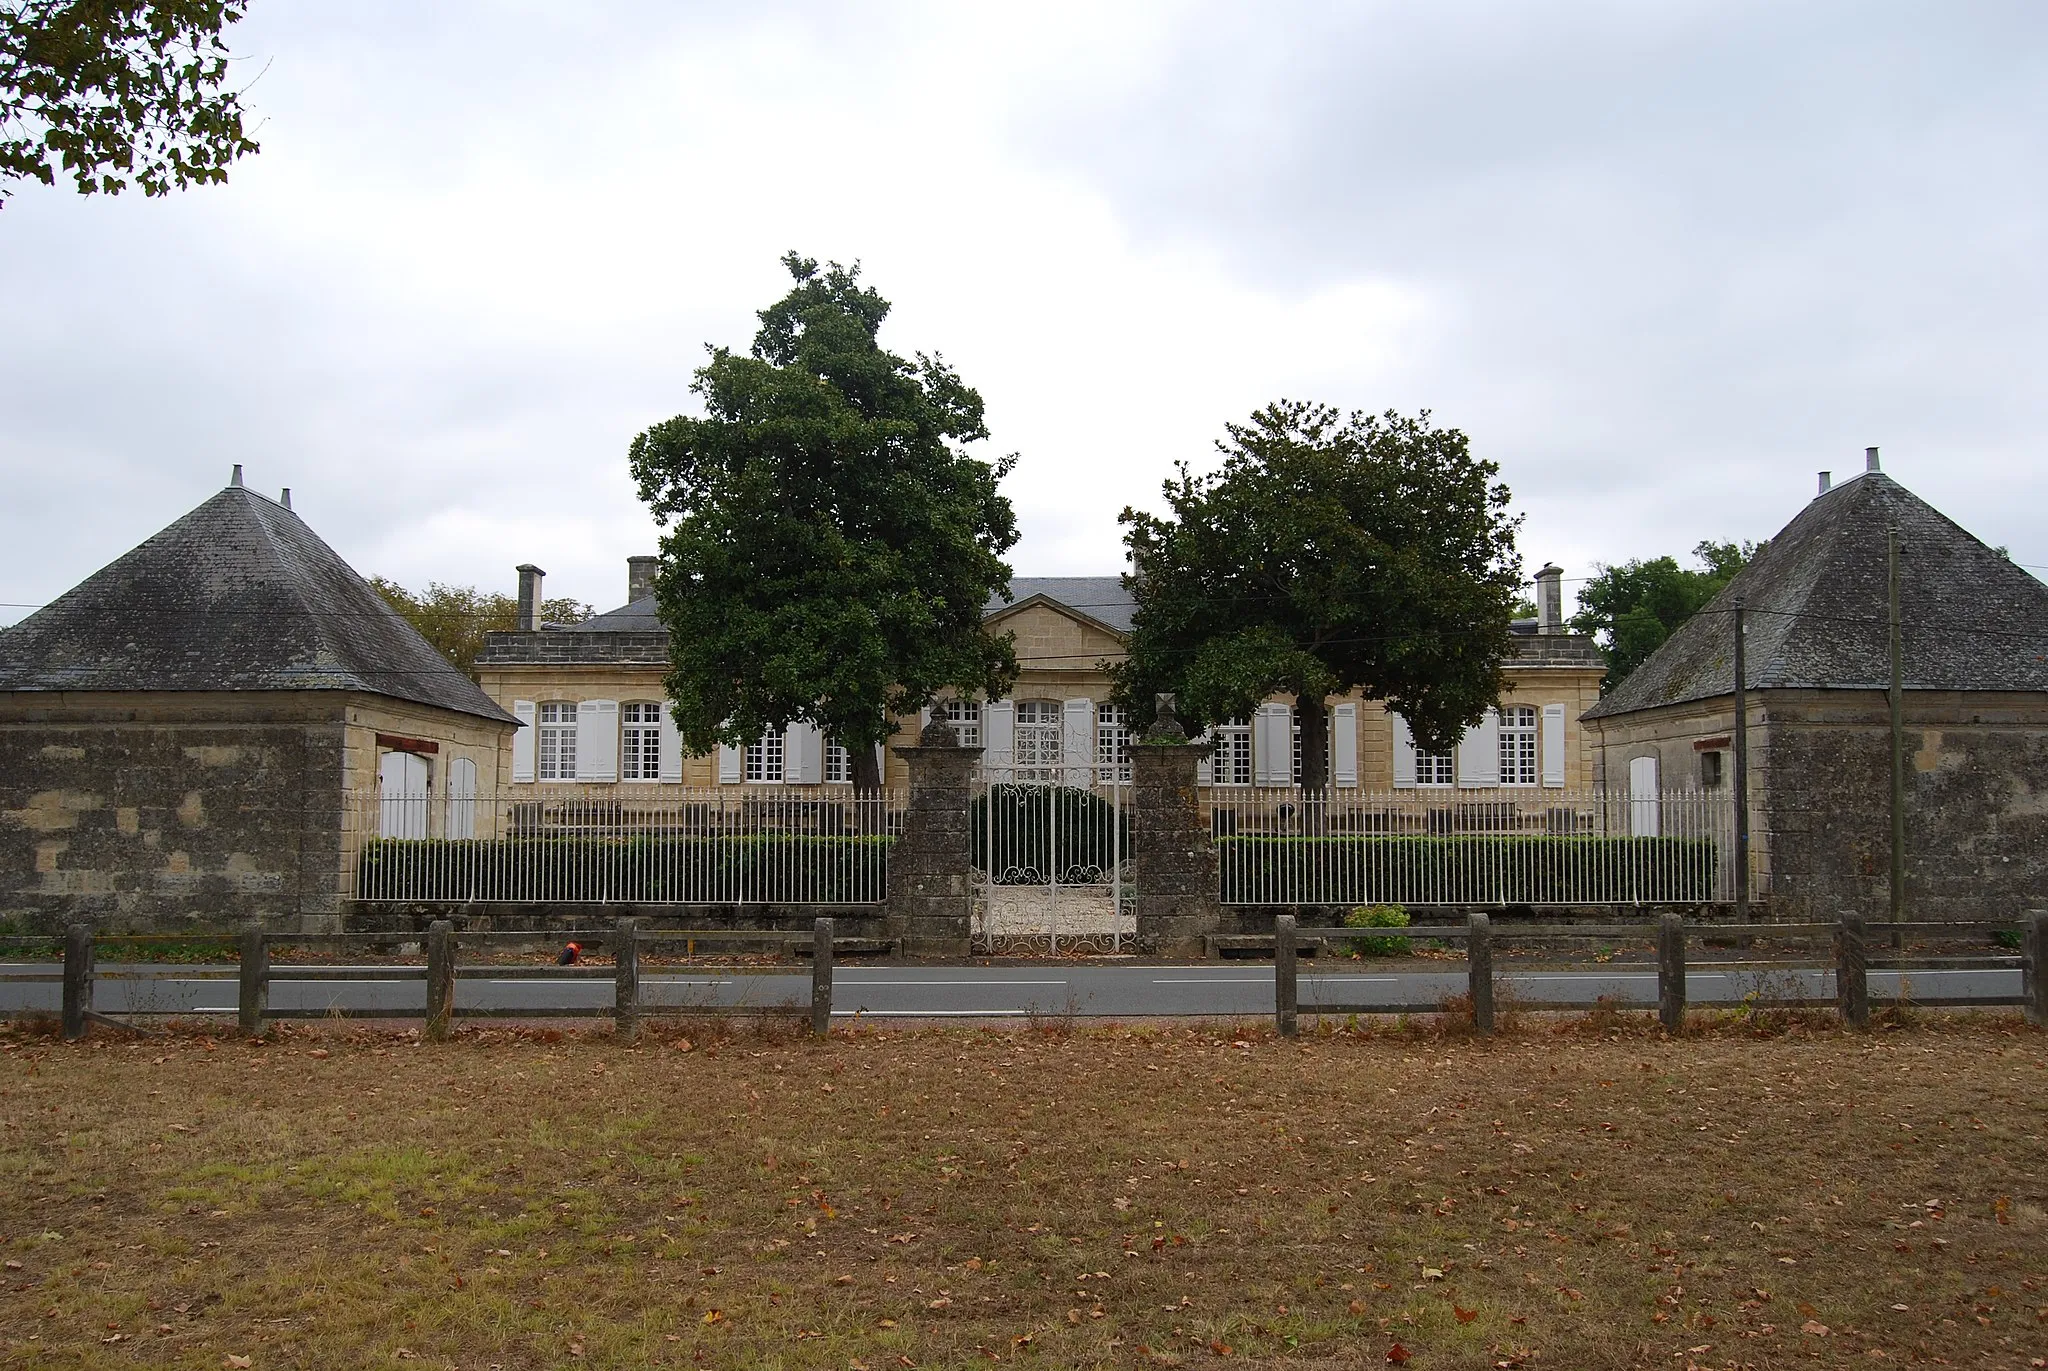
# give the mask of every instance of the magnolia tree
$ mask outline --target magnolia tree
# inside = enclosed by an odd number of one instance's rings
[[[1124,510],[1136,608],[1127,659],[1115,667],[1116,695],[1141,726],[1150,720],[1157,691],[1175,692],[1181,717],[1193,727],[1246,717],[1275,693],[1293,696],[1300,730],[1302,785],[1314,791],[1328,786],[1328,696],[1359,689],[1401,711],[1421,745],[1445,750],[1498,699],[1522,577],[1506,491],[1494,464],[1472,457],[1465,435],[1419,416],[1349,414],[1311,403],[1281,401],[1228,428],[1218,471],[1195,477],[1184,463],[1163,489],[1166,515]]]
[[[858,280],[858,267],[826,266],[792,253],[783,258],[794,288],[767,310],[747,356],[716,347],[693,381],[705,413],[660,422],[633,440],[629,460],[642,497],[665,527],[655,593],[671,644],[667,688],[684,745],[701,753],[722,742],[737,747],[797,721],[811,722],[849,750],[854,785],[879,786],[877,750],[901,716],[922,708],[944,688],[1000,696],[1015,682],[1016,664],[1009,639],[984,632],[983,606],[1010,581],[1003,555],[1017,540],[1014,514],[998,487],[1015,457],[986,461],[968,450],[987,437],[981,397],[936,355],[896,356],[876,341],[890,304]]]

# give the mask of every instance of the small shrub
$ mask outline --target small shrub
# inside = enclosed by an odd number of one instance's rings
[[[2023,935],[2021,929],[2011,928],[1995,930],[1992,935],[1993,942],[1998,946],[2009,950],[2020,950],[2023,945]]]
[[[1345,916],[1345,926],[1352,928],[1407,928],[1411,919],[1403,906],[1390,904],[1376,904],[1356,907]],[[1352,938],[1348,942],[1348,951],[1359,956],[1403,956],[1410,955],[1412,939],[1392,936]]]

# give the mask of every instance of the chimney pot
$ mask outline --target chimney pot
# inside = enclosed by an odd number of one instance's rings
[[[529,563],[518,566],[518,611],[517,626],[520,631],[532,632],[538,630],[542,599],[542,589],[545,571]]]
[[[659,561],[658,557],[650,555],[640,555],[628,557],[628,603],[636,602],[653,594]]]
[[[1866,472],[1875,473],[1880,471],[1879,448],[1875,446],[1866,447]]]
[[[289,510],[292,508],[291,488],[286,487],[282,489],[280,503],[284,509]]]
[[[244,485],[243,472],[243,465],[238,463],[233,465],[230,484],[234,488],[240,488]]]
[[[1831,488],[1831,471],[1823,470],[1818,473],[1818,494],[1827,494]]]
[[[1562,569],[1547,562],[1535,575],[1537,611],[1537,630],[1539,634],[1558,634],[1563,632],[1561,589]]]

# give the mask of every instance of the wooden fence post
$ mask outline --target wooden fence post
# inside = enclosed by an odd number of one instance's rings
[[[1658,926],[1658,988],[1660,1021],[1666,1032],[1676,1037],[1683,1032],[1687,1004],[1686,965],[1686,934],[1682,916],[1672,911],[1660,915]]]
[[[1842,916],[1837,935],[1837,980],[1838,1002],[1843,1019],[1851,1026],[1860,1029],[1867,1027],[1869,1016],[1867,973],[1867,923],[1862,915],[1851,913]]]
[[[240,941],[238,1016],[240,1030],[247,1036],[260,1036],[264,1033],[269,974],[269,949],[261,924],[252,922],[244,928]]]
[[[91,926],[75,922],[67,927],[62,984],[62,1032],[66,1041],[78,1041],[86,1035],[88,1019],[93,1007],[95,970],[95,949]]]
[[[2036,910],[2026,916],[2024,923],[2023,993],[2027,1020],[2037,1026],[2048,1027],[2048,911]]]
[[[834,919],[820,916],[814,923],[811,1000],[810,1004],[811,1030],[815,1036],[824,1037],[829,1034],[832,1009],[834,958]]]
[[[452,923],[447,920],[434,920],[427,929],[426,1038],[431,1041],[443,1041],[448,1036],[453,1009],[455,977],[455,941]]]
[[[1495,1025],[1495,1014],[1490,917],[1482,911],[1468,914],[1468,986],[1475,1030],[1482,1035],[1492,1035]]]
[[[612,940],[615,969],[615,1035],[626,1043],[637,1041],[640,1025],[638,950],[638,919],[629,917],[616,920]]]
[[[1285,1038],[1297,1036],[1298,972],[1297,920],[1293,914],[1280,914],[1275,919],[1275,1017],[1277,1032]]]

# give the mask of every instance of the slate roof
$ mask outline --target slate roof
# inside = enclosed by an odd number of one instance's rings
[[[1904,684],[1912,690],[2048,691],[2048,587],[1886,475],[1868,471],[1815,498],[1711,602],[1583,717],[1593,719],[1733,693],[1732,606],[1739,595],[1745,604],[1747,688],[1883,689],[1888,685],[1887,525],[1897,524],[1900,533]]]
[[[291,510],[244,487],[231,485],[30,617],[0,632],[0,691],[357,691],[391,697],[503,722],[515,722],[434,649]]]

